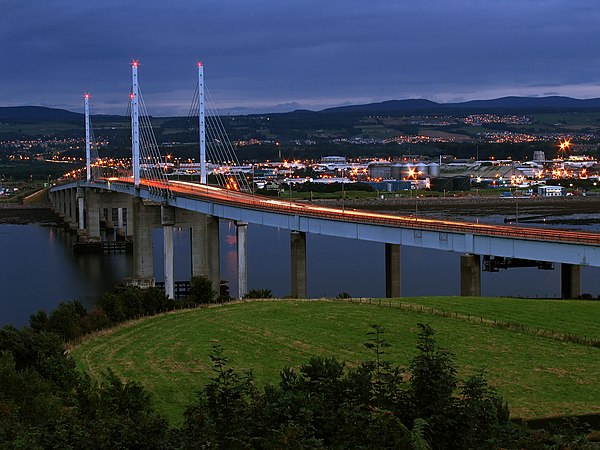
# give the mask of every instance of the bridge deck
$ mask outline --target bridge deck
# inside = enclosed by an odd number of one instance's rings
[[[159,202],[178,208],[189,210],[222,218],[311,233],[466,253],[595,266],[600,268],[600,234],[588,232],[474,223],[402,216],[366,211],[334,208],[253,195],[190,182],[171,181],[168,185],[142,180],[140,188],[135,188],[132,179],[121,178],[60,186],[53,189],[66,189],[78,186],[108,190]]]

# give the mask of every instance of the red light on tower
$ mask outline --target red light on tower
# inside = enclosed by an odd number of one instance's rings
[[[203,65],[204,64],[200,61],[198,61],[197,65],[198,67],[202,67]]]
[[[129,97],[131,101],[132,100],[135,98],[135,97],[133,93],[130,93]]]
[[[88,99],[90,98],[90,94],[88,93],[84,93],[84,99]]]
[[[139,65],[139,60],[133,60],[132,62],[132,66],[137,68]]]

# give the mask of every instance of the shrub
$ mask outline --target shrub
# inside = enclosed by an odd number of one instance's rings
[[[272,291],[268,289],[252,289],[243,297],[246,299],[264,299],[273,298]]]
[[[190,301],[200,304],[211,303],[218,293],[213,289],[211,280],[205,277],[199,276],[194,276],[191,280],[189,296],[188,297]]]

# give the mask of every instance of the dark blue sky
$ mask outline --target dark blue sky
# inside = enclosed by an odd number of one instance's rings
[[[290,110],[298,108],[319,109],[331,106],[407,98],[424,98],[444,102],[514,95],[565,95],[581,98],[600,97],[600,0],[142,0],[0,0],[0,106],[41,105],[81,111],[83,91],[91,91],[93,112],[125,114],[130,82],[130,59],[140,59],[140,83],[149,112],[154,115],[187,115],[196,80],[196,61],[205,62],[206,82],[214,103],[221,112],[241,113]]]

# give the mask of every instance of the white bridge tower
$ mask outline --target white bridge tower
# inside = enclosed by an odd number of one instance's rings
[[[89,102],[90,94],[85,92],[84,97],[85,125],[86,143],[86,181],[90,182],[91,178],[91,153],[90,130],[90,123]]]
[[[200,181],[203,185],[207,183],[206,166],[206,150],[205,127],[205,109],[204,86],[204,78],[203,63],[198,61],[198,90],[199,112],[199,128],[200,150]]]
[[[140,181],[140,145],[139,138],[139,100],[138,75],[137,71],[139,63],[136,59],[132,63],[132,91],[130,96],[132,111],[132,160],[134,184],[135,187],[139,187]]]

